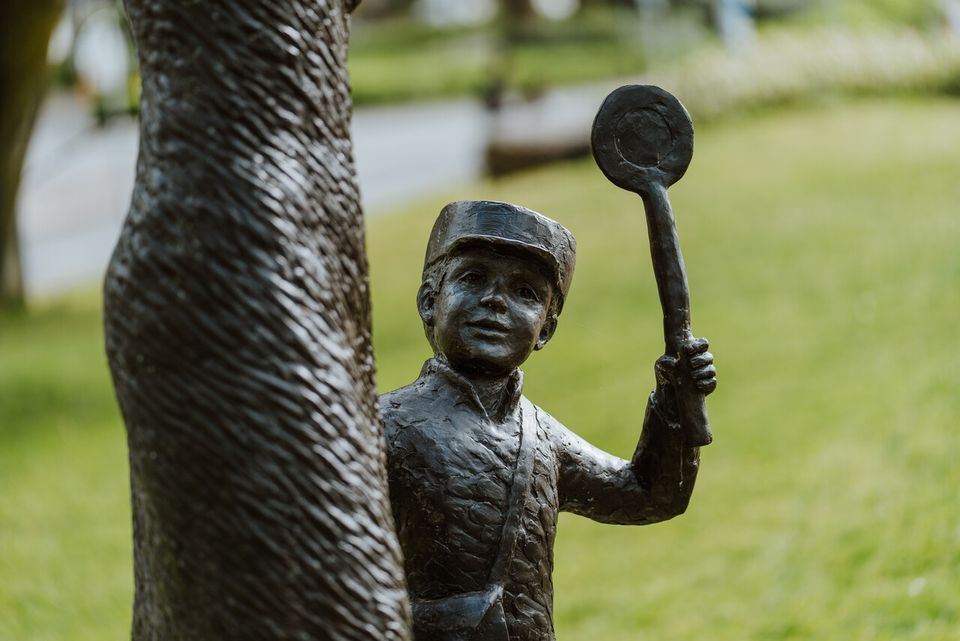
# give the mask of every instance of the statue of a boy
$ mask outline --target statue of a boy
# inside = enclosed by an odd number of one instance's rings
[[[686,446],[684,426],[678,424],[673,378],[686,370],[697,388],[707,394],[716,387],[715,370],[703,338],[685,344],[686,367],[678,367],[675,357],[663,356],[656,363],[657,386],[649,399],[639,443],[630,462],[593,447],[521,395],[522,374],[519,368],[532,351],[542,349],[553,336],[571,281],[575,260],[575,240],[565,227],[531,210],[501,202],[463,201],[446,205],[437,219],[428,244],[417,304],[433,354],[414,383],[382,396],[381,408],[386,430],[391,501],[405,561],[405,572],[413,604],[415,641],[516,640],[552,641],[552,551],[559,510],[567,510],[605,523],[648,524],[671,518],[685,511],[696,479],[700,449]]]

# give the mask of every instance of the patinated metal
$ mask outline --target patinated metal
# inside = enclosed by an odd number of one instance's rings
[[[416,641],[490,640],[513,639],[548,641],[554,640],[552,569],[558,512],[569,511],[606,523],[641,525],[666,520],[685,511],[697,476],[699,450],[678,404],[678,390],[687,385],[707,394],[716,386],[715,372],[705,339],[682,340],[677,353],[663,355],[656,364],[657,387],[651,393],[634,456],[627,461],[594,447],[522,395],[522,364],[533,351],[544,348],[553,336],[574,275],[576,245],[572,234],[558,223],[521,206],[491,201],[463,201],[449,204],[439,215],[428,244],[417,306],[434,353],[415,382],[382,397],[391,499],[413,608]]]

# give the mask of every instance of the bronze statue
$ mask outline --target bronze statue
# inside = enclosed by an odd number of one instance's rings
[[[437,219],[428,243],[417,304],[433,354],[414,383],[383,396],[380,404],[386,432],[391,503],[404,557],[416,641],[491,640],[552,640],[552,551],[560,509],[610,524],[648,524],[668,519],[685,511],[697,473],[700,438],[696,427],[685,423],[680,394],[689,388],[708,395],[717,384],[706,339],[686,339],[678,344],[679,353],[663,355],[656,363],[656,390],[651,394],[636,451],[629,462],[595,448],[523,396],[520,364],[552,339],[571,283],[575,260],[575,239],[562,225],[528,209],[499,201],[460,201],[446,206]]]

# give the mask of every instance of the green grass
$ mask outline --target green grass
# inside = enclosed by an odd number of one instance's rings
[[[0,315],[0,641],[96,640],[128,637],[132,593],[131,536],[124,433],[113,397],[103,352],[98,296],[86,294],[28,313]]]
[[[695,163],[672,193],[690,276],[697,333],[712,338],[721,385],[708,404],[717,441],[706,449],[698,488],[686,516],[643,529],[606,526],[575,517],[562,518],[556,552],[556,616],[559,639],[756,640],[953,641],[960,626],[960,465],[960,393],[956,326],[960,316],[960,144],[960,102],[940,101],[863,101],[826,110],[792,110],[706,128],[699,133]],[[97,301],[89,297],[0,321],[0,639],[107,639],[127,635],[132,584],[124,443],[101,355]],[[447,198],[490,197],[519,202],[564,221],[579,239],[578,270],[557,336],[525,366],[528,396],[593,442],[622,455],[631,453],[661,342],[659,317],[639,200],[610,186],[587,161],[442,195],[372,224],[369,235],[380,386],[387,390],[412,380],[427,353],[414,305],[422,248],[434,216]]]

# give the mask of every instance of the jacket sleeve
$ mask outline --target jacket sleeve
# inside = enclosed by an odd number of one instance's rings
[[[657,407],[655,394],[650,394],[641,434],[634,456],[628,461],[599,450],[554,420],[553,424],[557,453],[560,509],[578,514],[605,523],[642,525],[667,520],[684,512],[692,492],[699,464],[699,447],[686,447],[683,429],[679,424],[669,421]]]

